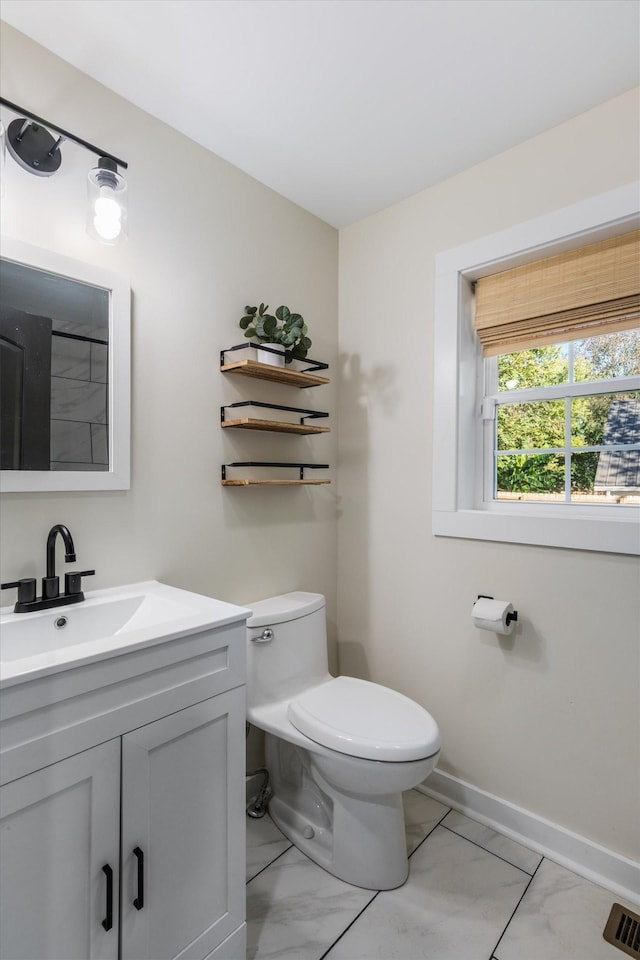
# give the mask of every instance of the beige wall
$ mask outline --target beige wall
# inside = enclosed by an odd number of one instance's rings
[[[72,144],[64,144],[62,170],[49,181],[25,173],[8,157],[1,230],[17,238],[126,275],[132,287],[132,483],[130,491],[101,493],[5,494],[2,498],[2,580],[44,575],[46,533],[54,522],[67,523],[75,539],[80,568],[96,568],[97,575],[87,586],[103,587],[151,578],[234,602],[244,602],[293,589],[325,592],[333,625],[335,609],[336,506],[335,485],[317,488],[223,489],[220,484],[220,463],[239,459],[308,460],[331,463],[336,480],[336,433],[312,439],[221,431],[219,405],[248,397],[336,412],[336,384],[306,392],[222,376],[218,370],[218,351],[244,339],[237,323],[247,302],[286,303],[306,316],[313,341],[312,355],[335,365],[337,354],[337,231],[120,98],[9,27],[2,24],[2,95],[129,161],[130,239],[114,249],[94,242],[84,233],[86,174],[96,161],[93,155]]]
[[[340,496],[338,613],[341,669],[393,686],[427,706],[439,723],[444,741],[440,769],[629,857],[640,857],[639,810],[640,709],[638,700],[640,607],[640,577],[637,559],[614,555],[433,537],[431,531],[431,472],[438,451],[432,450],[434,254],[632,181],[638,177],[638,92],[625,95],[340,232]],[[479,592],[511,599],[520,613],[520,626],[514,638],[501,638],[472,628],[470,606]]]

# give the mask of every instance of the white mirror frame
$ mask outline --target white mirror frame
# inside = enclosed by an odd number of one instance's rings
[[[109,343],[108,348],[109,382],[108,404],[109,414],[109,469],[105,471],[74,471],[0,470],[0,489],[4,492],[27,492],[124,490],[130,488],[130,366],[131,346],[130,284],[124,278],[88,263],[81,262],[3,235],[1,242],[1,257],[5,259],[107,290],[109,294]]]

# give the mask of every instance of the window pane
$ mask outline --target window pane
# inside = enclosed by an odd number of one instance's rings
[[[576,382],[607,379],[618,377],[640,375],[640,330],[630,330],[589,338],[575,342],[574,378]]]
[[[541,401],[517,404],[500,404],[497,409],[497,450],[543,448],[564,446],[564,400]]]
[[[640,450],[625,450],[623,451],[608,451],[573,454],[571,462],[571,499],[576,502],[619,503],[640,503]]]
[[[496,484],[496,499],[527,500],[564,500],[564,457],[546,454],[528,456],[519,454],[498,456],[496,462],[497,471]]]
[[[586,502],[595,495],[594,488],[596,475],[600,454],[596,452],[572,454],[571,463],[571,499]]]
[[[573,446],[590,446],[604,444],[623,444],[640,443],[640,391],[574,398],[571,402],[571,442]]]
[[[568,351],[566,343],[540,347],[503,355],[498,357],[498,387],[499,391],[530,388],[565,383],[568,377]]]

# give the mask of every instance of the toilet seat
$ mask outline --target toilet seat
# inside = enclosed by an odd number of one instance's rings
[[[414,701],[391,689],[371,682],[348,677],[338,677],[311,689],[290,701],[288,708],[288,719],[295,728],[310,739],[330,749],[355,757],[380,761],[405,762],[423,759],[434,755],[440,748],[438,727],[430,714]]]

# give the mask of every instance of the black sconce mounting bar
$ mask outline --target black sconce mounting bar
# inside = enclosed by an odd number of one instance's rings
[[[123,160],[118,158],[108,151],[102,149],[42,118],[2,97],[0,97],[0,104],[6,107],[15,113],[59,134],[62,140],[67,140],[75,143],[85,148],[99,157],[105,157],[110,159],[119,167],[127,170],[128,164]]]

